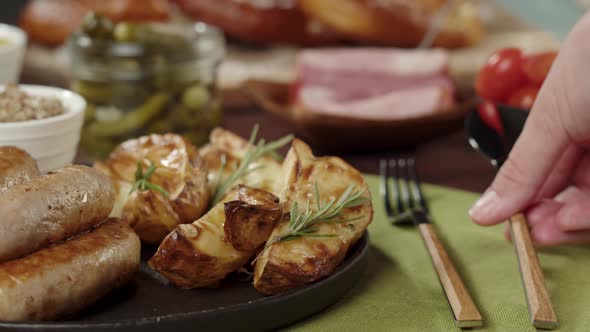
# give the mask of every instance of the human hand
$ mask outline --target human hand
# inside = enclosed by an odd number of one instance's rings
[[[537,97],[523,131],[507,159],[489,188],[469,212],[473,220],[480,225],[493,225],[504,221],[519,211],[525,211],[531,231],[532,240],[539,245],[554,245],[564,243],[590,243],[590,44],[587,39],[590,34],[590,14],[586,14],[576,25],[562,46],[551,70]]]

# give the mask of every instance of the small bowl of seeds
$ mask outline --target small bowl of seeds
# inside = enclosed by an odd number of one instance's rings
[[[6,84],[8,85],[0,85],[0,146],[16,146],[30,153],[37,161],[39,168],[45,172],[65,166],[72,163],[75,157],[80,137],[81,130],[84,119],[85,101],[80,95],[64,89],[44,86]]]

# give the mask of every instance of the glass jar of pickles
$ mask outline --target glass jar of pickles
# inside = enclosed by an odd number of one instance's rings
[[[226,50],[222,32],[204,23],[188,24],[157,23],[144,24],[123,22],[115,24],[106,18],[95,14],[86,17],[81,30],[71,36],[68,45],[71,58],[72,90],[85,97],[88,104],[81,141],[82,152],[86,158],[104,158],[120,141],[150,133],[162,133],[173,132],[180,133],[197,145],[205,142],[211,129],[220,124],[222,117],[220,94],[215,88],[216,72]]]

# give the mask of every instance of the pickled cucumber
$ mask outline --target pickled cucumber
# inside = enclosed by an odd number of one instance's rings
[[[111,101],[113,97],[113,90],[110,84],[105,83],[93,82],[79,80],[74,82],[71,87],[71,89],[81,95],[89,102],[97,104],[103,103],[107,103]]]
[[[70,88],[86,98],[88,105],[86,112],[81,144],[84,152],[95,157],[104,157],[121,141],[149,133],[160,133],[175,132],[185,136],[197,145],[205,143],[211,129],[220,124],[222,114],[220,96],[214,88],[215,70],[221,60],[217,54],[214,58],[200,51],[201,39],[192,38],[193,28],[181,30],[167,24],[119,22],[115,24],[107,18],[96,14],[89,14],[84,20],[81,33],[74,33],[71,38],[83,38],[71,44],[74,49],[72,64],[75,81]]]
[[[170,101],[172,96],[167,93],[158,93],[151,97],[140,107],[127,113],[120,119],[116,121],[95,122],[86,129],[92,136],[99,137],[107,137],[123,135],[125,134],[141,128],[157,115],[165,109],[166,104]]]

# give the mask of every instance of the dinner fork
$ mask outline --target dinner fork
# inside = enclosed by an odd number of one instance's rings
[[[456,325],[462,328],[483,326],[483,321],[480,313],[437,233],[432,223],[428,207],[416,170],[414,158],[403,159],[380,160],[381,194],[389,221],[395,225],[406,224],[412,224],[417,226],[426,246],[439,279],[453,313]]]

